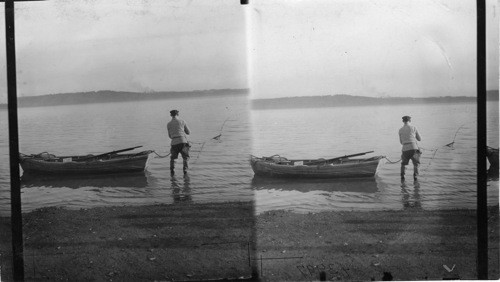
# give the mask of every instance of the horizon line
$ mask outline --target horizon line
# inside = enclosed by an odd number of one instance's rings
[[[153,94],[170,93],[192,93],[207,92],[225,90],[227,91],[234,90],[240,91],[243,90],[251,92],[251,88],[222,88],[220,89],[189,90],[183,91],[176,91],[168,90],[148,92],[119,91],[115,90],[99,90],[95,91],[73,92],[62,93],[44,94],[32,96],[26,96],[16,97],[19,99],[35,99],[39,97],[41,98],[49,96],[62,95],[80,94],[84,94],[104,92],[112,92],[118,95],[123,94],[142,94],[149,95]],[[249,100],[255,101],[260,100],[284,99],[305,98],[333,97],[340,96],[358,97],[362,98],[377,99],[395,99],[393,98],[401,99],[399,98],[408,99],[421,99],[444,98],[477,98],[477,96],[432,96],[424,97],[402,96],[367,96],[347,94],[329,94],[325,95],[297,96],[272,97],[266,98],[255,98],[249,97]],[[499,92],[499,89],[491,89],[486,92]],[[8,102],[0,102],[0,105],[8,105]]]

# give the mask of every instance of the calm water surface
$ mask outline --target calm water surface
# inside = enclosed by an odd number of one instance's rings
[[[169,111],[175,108],[180,110],[180,116],[186,120],[192,132],[189,140],[194,142],[191,153],[190,173],[184,178],[181,167],[182,159],[177,160],[177,174],[171,178],[169,170],[169,158],[151,158],[147,171],[140,174],[62,178],[42,178],[38,177],[22,178],[22,198],[23,212],[46,206],[60,206],[68,208],[87,208],[97,206],[157,204],[179,201],[206,202],[241,201],[253,201],[253,192],[250,185],[253,174],[248,165],[248,154],[250,150],[250,131],[246,97],[225,97],[221,98],[187,99],[151,101],[30,108],[19,108],[19,132],[20,152],[27,154],[32,154],[46,151],[57,155],[95,154],[142,145],[138,150],[154,150],[160,155],[165,155],[169,152],[170,141],[166,132],[166,124],[170,120]],[[6,119],[2,118],[0,125],[2,136],[0,146],[0,203],[1,208],[0,213],[5,214],[10,211],[9,192],[8,142],[5,135],[8,127]],[[211,139],[221,133],[219,140]],[[2,116],[6,116],[6,112],[1,111]]]
[[[182,202],[214,202],[255,200],[257,212],[275,209],[285,209],[297,212],[314,212],[326,210],[370,210],[416,208],[430,209],[445,208],[474,208],[476,204],[476,104],[360,107],[276,110],[249,110],[246,97],[224,98],[186,99],[31,108],[19,108],[20,151],[26,154],[46,152],[62,155],[99,153],[141,145],[162,155],[168,154],[169,142],[165,129],[170,109],[177,108],[192,130],[190,140],[194,143],[189,176],[184,177],[179,167],[176,177],[169,176],[169,158],[152,158],[146,173],[71,178],[37,177],[22,177],[23,212],[49,206],[60,206],[73,209],[117,205],[137,205]],[[266,156],[277,154],[291,158],[327,158],[374,150],[373,155],[384,155],[388,159],[381,162],[376,177],[367,179],[331,180],[272,180],[255,178],[248,161],[249,155]],[[419,182],[407,181],[403,186],[399,180],[399,163],[391,164],[388,160],[397,161],[400,157],[400,148],[397,133],[402,115],[413,115],[413,123],[418,127],[423,139],[420,144],[424,151]],[[7,110],[0,111],[0,215],[7,215],[10,209],[9,194],[8,133]],[[498,148],[498,104],[492,102],[489,106],[488,145]],[[490,180],[488,188],[490,205],[498,203],[498,180]],[[454,141],[453,148],[443,146]],[[220,140],[211,139],[221,133]]]
[[[251,111],[253,145],[252,154],[258,156],[270,156],[276,154],[292,159],[309,158],[328,158],[369,151],[376,151],[368,156],[382,155],[388,158],[380,162],[375,179],[331,181],[270,181],[255,179],[252,184],[255,190],[256,208],[259,212],[273,208],[290,209],[300,212],[346,209],[363,210],[418,208],[428,209],[476,207],[477,168],[476,157],[477,138],[476,104],[458,104],[450,105],[423,105],[358,107],[273,110],[255,110]],[[400,159],[401,147],[399,143],[398,130],[402,125],[401,117],[405,115],[411,115],[422,137],[420,144],[424,152],[421,161],[421,175],[417,184],[412,181],[412,165],[407,166],[408,180],[402,185],[400,181],[400,163],[390,164]],[[488,144],[498,149],[498,103],[488,103]],[[488,181],[489,204],[498,204],[498,180]],[[444,146],[454,141],[453,148]]]

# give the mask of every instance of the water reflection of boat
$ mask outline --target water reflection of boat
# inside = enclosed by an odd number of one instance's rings
[[[142,188],[147,186],[148,182],[145,172],[124,173],[110,174],[82,175],[44,175],[25,172],[24,173],[21,178],[21,184],[23,188],[46,186],[44,187],[66,187],[70,188],[91,187],[133,187]]]
[[[487,180],[490,181],[498,181],[499,179],[499,170],[497,169],[490,169],[492,168],[488,169],[487,174]]]
[[[346,192],[373,193],[378,191],[377,183],[375,178],[356,178],[334,179],[301,179],[303,178],[289,179],[271,178],[255,176],[252,180],[252,188],[259,190],[271,189],[280,190],[286,190],[290,191],[293,190],[303,192],[322,191],[335,192],[333,191]]]

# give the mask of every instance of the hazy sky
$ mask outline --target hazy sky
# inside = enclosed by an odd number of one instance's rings
[[[253,97],[270,97],[345,94],[369,96],[409,96],[418,97],[433,96],[476,95],[476,0],[329,0],[299,1],[252,0],[250,15],[252,23],[250,45],[252,70],[251,81]],[[498,89],[498,8],[495,0],[488,1],[488,25],[494,28],[488,31],[489,89]]]
[[[26,96],[70,92],[106,90],[127,91],[170,91],[224,88],[251,88],[254,98],[292,96],[344,94],[371,96],[415,96],[476,95],[476,21],[475,0],[251,0],[249,5],[242,6],[237,0],[202,1],[134,0],[84,0],[60,1],[52,0],[42,2],[16,2],[16,43],[18,96]],[[488,26],[492,28],[488,32],[488,89],[498,89],[498,8],[495,0],[488,0]],[[5,31],[3,15],[0,24],[0,103],[6,101]]]
[[[25,96],[69,92],[104,90],[145,91],[214,89],[219,88],[247,88],[246,28],[244,11],[238,1],[212,1],[87,0],[51,1],[40,2],[15,3],[18,96]],[[6,84],[5,45],[5,29],[2,3],[2,14],[0,24],[0,84],[1,100],[5,101]]]

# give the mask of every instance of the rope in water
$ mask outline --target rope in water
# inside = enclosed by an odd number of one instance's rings
[[[214,140],[221,142],[221,139],[224,127],[229,119],[230,121],[231,116],[228,116],[224,121],[221,126],[218,133],[220,134],[208,139],[201,143],[194,143],[193,141],[193,144],[201,144],[201,147],[198,153],[196,159],[192,162],[195,163],[196,163],[200,156],[206,143],[209,141]]]
[[[171,153],[167,153],[169,154],[163,156],[159,155],[156,151],[152,151],[154,154],[160,158],[164,158],[168,157]]]
[[[463,124],[456,130],[452,142],[449,143],[440,147],[434,149],[430,149],[420,148],[423,150],[433,152],[433,154],[429,161],[429,162],[426,167],[421,171],[424,172],[431,166],[431,165],[438,151],[439,150],[445,147],[447,147],[453,149],[454,149],[453,145],[455,144],[455,141],[459,131],[467,124],[472,122],[468,122]]]

